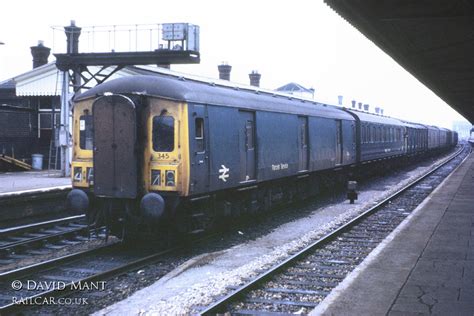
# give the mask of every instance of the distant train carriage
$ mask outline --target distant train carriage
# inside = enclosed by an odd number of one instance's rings
[[[357,118],[359,129],[359,143],[358,148],[360,148],[359,161],[363,163],[365,162],[402,155],[405,153],[405,146],[404,142],[405,126],[402,122],[396,119],[372,114],[350,110],[349,112]]]
[[[440,147],[440,135],[439,128],[434,126],[427,126],[428,132],[428,149],[430,150],[434,150]]]
[[[440,130],[440,147],[442,148],[446,148],[450,146],[450,130],[449,130],[445,128],[439,128]]]
[[[452,138],[451,147],[455,146],[456,144],[457,146],[458,140],[458,133],[454,131],[452,131]]]
[[[418,154],[423,152],[427,150],[428,144],[428,131],[426,126],[420,124],[404,121],[403,121],[406,128],[406,136],[405,134],[406,142],[406,151],[408,155]]]

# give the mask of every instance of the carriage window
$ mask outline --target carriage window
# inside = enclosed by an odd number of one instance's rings
[[[195,121],[195,133],[196,147],[196,151],[199,152],[203,152],[205,151],[204,134],[204,122],[203,118],[196,118]]]
[[[79,123],[79,138],[80,148],[84,150],[92,150],[93,148],[93,124],[92,115],[84,115],[80,116]]]
[[[157,152],[170,152],[174,150],[174,118],[171,116],[155,116],[153,119],[153,129],[152,134],[153,146],[153,150]]]

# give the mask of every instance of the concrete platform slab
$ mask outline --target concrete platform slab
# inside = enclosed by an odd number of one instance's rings
[[[357,268],[310,314],[315,315],[474,315],[474,155],[472,153],[458,169],[437,188],[424,203],[420,206]]]
[[[71,187],[71,179],[68,177],[62,177],[59,171],[27,171],[23,172],[14,172],[0,173],[0,197],[7,196],[11,194],[18,194],[40,190],[62,189]]]

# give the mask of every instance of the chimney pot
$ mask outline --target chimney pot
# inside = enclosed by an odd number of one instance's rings
[[[369,104],[364,104],[364,109],[365,111],[369,111]]]
[[[30,47],[32,56],[33,56],[33,69],[39,67],[48,63],[48,58],[50,54],[51,49],[45,46],[43,41],[38,41],[38,45]]]
[[[250,83],[251,86],[259,87],[260,85],[261,73],[260,75],[257,71],[253,70],[249,75]]]
[[[338,105],[342,106],[343,100],[343,96],[342,95],[338,95]]]
[[[222,63],[224,64],[218,65],[219,77],[219,79],[224,80],[230,80],[230,74],[232,67],[226,63]]]
[[[353,108],[357,107],[356,106],[356,101],[354,100],[351,101],[352,107]]]
[[[359,110],[362,110],[362,102],[358,102],[358,106]]]

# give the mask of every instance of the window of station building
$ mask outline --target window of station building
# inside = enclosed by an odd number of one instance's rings
[[[204,152],[205,150],[204,131],[204,119],[202,118],[196,118],[195,121],[195,133],[196,147],[196,151],[199,152]]]
[[[51,137],[51,130],[59,126],[60,116],[60,102],[59,97],[49,97],[42,96],[38,97],[33,97],[30,101],[30,105],[38,109],[38,138],[47,137],[47,138]]]
[[[92,150],[93,148],[93,120],[92,115],[88,114],[84,114],[86,115],[81,115],[79,121],[79,140],[80,148],[84,150]]]
[[[51,110],[60,111],[60,101],[59,97],[37,97],[36,103],[37,103],[38,110]]]
[[[174,150],[174,118],[171,116],[160,115],[153,118],[153,127],[152,136],[153,150],[157,152],[170,152]]]

